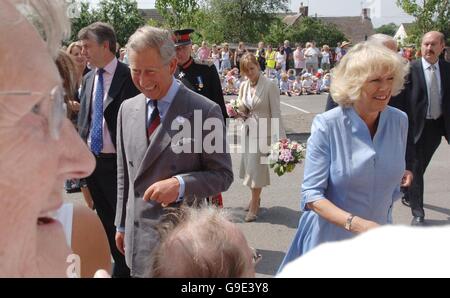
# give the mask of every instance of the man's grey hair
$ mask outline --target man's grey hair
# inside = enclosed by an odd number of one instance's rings
[[[147,48],[155,49],[158,51],[163,63],[164,64],[168,64],[176,55],[175,49],[175,45],[172,37],[173,35],[169,30],[153,27],[146,25],[136,30],[136,32],[130,37],[126,46],[127,51],[132,51],[139,52]]]
[[[25,16],[31,24],[35,27],[47,44],[47,46],[53,58],[56,58],[61,45],[61,41],[69,37],[70,35],[70,23],[67,14],[67,10],[66,1],[62,0],[5,0],[11,2],[21,14]]]
[[[114,54],[116,53],[117,41],[116,35],[113,27],[107,23],[99,22],[95,22],[86,27],[83,28],[79,31],[78,36],[79,40],[94,39],[99,45],[105,42],[108,42],[110,52]]]
[[[388,35],[380,33],[378,33],[370,36],[368,39],[369,42],[373,42],[378,44],[380,45],[384,45],[387,43],[392,42],[396,44],[397,46],[397,41],[392,37]]]

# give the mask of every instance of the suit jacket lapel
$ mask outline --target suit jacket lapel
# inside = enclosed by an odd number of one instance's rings
[[[152,166],[152,165],[171,142],[172,138],[178,131],[172,131],[171,128],[172,122],[176,117],[181,116],[188,118],[188,115],[192,114],[189,110],[189,104],[182,101],[186,98],[185,94],[187,91],[186,87],[180,85],[180,88],[173,100],[162,122],[154,132],[141,163],[137,171],[136,180],[148,169]],[[145,135],[145,140],[147,143],[147,138]]]
[[[125,67],[122,63],[118,61],[117,67],[113,77],[106,101],[105,101],[103,106],[103,110],[105,110],[111,102],[113,102],[115,98],[117,98],[122,88],[122,86],[126,78],[124,75],[126,75],[126,72],[124,72],[124,67]]]
[[[143,160],[148,147],[147,135],[146,118],[146,99],[144,94],[141,94],[137,104],[135,107],[134,113],[130,115],[130,119],[131,117],[133,122],[131,133],[135,134],[137,136],[133,140],[133,146],[135,146],[134,152],[136,152],[136,156],[134,160],[140,162]]]
[[[441,80],[441,89],[442,101],[443,105],[446,105],[447,104],[445,100],[446,97],[450,96],[450,94],[446,94],[447,88],[446,86],[449,86],[450,82],[449,79],[449,75],[445,70],[445,62],[441,60],[439,61],[439,65]]]
[[[263,92],[265,89],[267,82],[266,82],[263,74],[261,73],[259,78],[258,81],[257,86],[254,97],[253,98],[253,110],[261,101],[261,99]]]
[[[427,97],[426,99],[428,103],[428,90],[426,82],[425,75],[424,71],[425,71],[423,67],[422,61],[423,60],[419,59],[417,64],[416,65],[418,69],[420,82],[419,86],[423,86],[425,94],[427,95]]]
[[[92,98],[93,92],[94,83],[95,75],[95,71],[91,71],[91,72],[87,74],[86,80],[85,82],[86,86],[85,90],[86,94],[86,107],[87,115],[88,119],[90,119]]]

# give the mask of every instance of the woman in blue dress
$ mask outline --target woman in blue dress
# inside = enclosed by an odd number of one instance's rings
[[[392,222],[391,214],[394,201],[401,197],[400,186],[408,186],[413,178],[405,170],[405,156],[408,127],[408,119],[405,113],[387,105],[391,97],[401,92],[409,66],[400,57],[385,47],[364,41],[349,51],[332,73],[331,94],[340,107],[316,116],[312,125],[310,138],[308,139],[301,199],[301,209],[304,213],[301,217],[296,235],[281,265],[280,270],[288,263],[322,243],[347,239],[373,228]]]

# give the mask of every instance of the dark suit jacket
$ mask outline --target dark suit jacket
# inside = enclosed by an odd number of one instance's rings
[[[117,67],[109,90],[107,99],[104,103],[103,107],[104,111],[104,116],[113,143],[116,148],[116,140],[117,118],[120,105],[125,100],[133,97],[140,93],[132,81],[128,66],[118,61]],[[80,135],[85,142],[87,141],[91,122],[91,106],[95,75],[95,70],[92,70],[84,76],[80,96],[80,111],[78,115],[78,127]]]
[[[188,67],[184,69],[178,66],[175,76],[187,87],[197,93],[202,95],[216,103],[220,106],[224,120],[229,117],[227,113],[220,80],[219,76],[215,67],[212,63],[212,65],[203,64],[196,60],[194,60]],[[184,75],[180,76],[180,72],[183,72]]]
[[[424,127],[428,105],[428,95],[425,77],[421,58],[411,62],[410,72],[406,81],[405,88],[401,94],[391,100],[391,105],[392,105],[408,113],[410,129],[414,140],[414,145],[418,141],[422,133]],[[441,80],[442,98],[442,108],[445,131],[445,137],[450,144],[450,63],[440,60],[439,64]]]

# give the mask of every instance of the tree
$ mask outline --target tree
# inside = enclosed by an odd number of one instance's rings
[[[71,21],[71,33],[70,42],[78,40],[77,36],[79,31],[83,28],[96,21],[97,20],[97,16],[95,10],[91,9],[89,3],[87,2],[81,2],[80,5],[80,12],[78,17],[76,18],[72,18]]]
[[[112,25],[115,31],[117,39],[120,45],[124,46],[127,42],[129,37],[141,26],[145,24],[145,21],[141,15],[137,7],[137,2],[134,0],[101,0],[97,9],[90,8],[89,3],[85,2],[82,2],[80,8],[80,13],[79,18],[72,19],[72,32],[71,41],[76,41],[79,30],[97,21],[101,21]]]
[[[414,42],[418,45],[420,44],[421,36],[427,32],[434,30],[439,31],[445,34],[448,41],[450,41],[450,0],[421,0],[419,4],[417,0],[397,0],[397,5],[403,9],[407,13],[411,15],[416,19],[408,39],[410,42]]]
[[[287,39],[287,36],[289,31],[289,27],[284,23],[283,23],[281,19],[277,18],[270,25],[268,34],[264,35],[263,39],[266,44],[270,44],[274,46],[277,46],[285,40]]]
[[[345,35],[334,25],[325,23],[318,19],[309,17],[303,17],[301,21],[294,25],[289,27],[281,22],[275,23],[271,26],[271,30],[269,35],[265,36],[265,41],[272,44],[277,44],[282,43],[282,41],[286,39],[292,42],[300,42],[304,43],[310,41],[315,41],[317,45],[325,45],[323,44],[333,45],[345,39]]]
[[[173,29],[181,29],[184,27],[190,27],[194,21],[194,17],[196,13],[199,9],[198,1],[194,0],[156,0],[155,5],[156,8],[163,18],[164,18],[166,27]]]
[[[262,39],[263,35],[268,34],[272,22],[276,17],[276,13],[282,11],[286,11],[288,0],[208,0],[203,7],[205,14],[199,28],[205,38],[209,40],[214,34],[214,38],[218,38],[217,29],[221,32],[222,41],[236,42],[243,41],[255,43]]]
[[[119,44],[123,46],[127,43],[128,39],[137,29],[145,24],[145,21],[139,11],[135,0],[101,0],[99,4],[98,15],[101,21],[108,23],[114,27]]]
[[[376,33],[380,33],[388,35],[393,37],[395,34],[398,28],[398,26],[394,23],[388,23],[390,24],[385,24],[381,26],[380,27],[375,29],[375,31]]]

